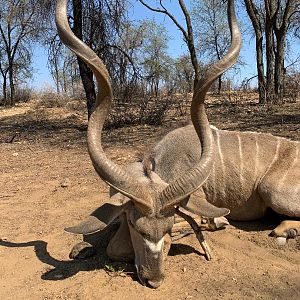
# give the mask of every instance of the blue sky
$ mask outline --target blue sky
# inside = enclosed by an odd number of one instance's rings
[[[182,39],[182,35],[172,22],[168,18],[161,14],[153,13],[139,3],[135,2],[129,12],[129,16],[131,19],[136,21],[147,18],[156,20],[158,23],[162,23],[167,29],[171,38],[169,44],[169,54],[174,57],[178,56],[182,53],[186,52],[186,47]],[[246,25],[248,21],[247,16],[243,10],[237,7],[238,20],[243,23],[246,31],[243,35],[243,46],[241,52],[241,56],[245,66],[241,67],[240,72],[235,75],[235,81],[240,83],[245,77],[249,78],[256,74],[255,49],[254,38],[249,34],[250,30]],[[33,61],[34,75],[31,84],[36,90],[44,89],[45,87],[54,86],[54,83],[48,70],[47,65],[47,50],[38,45],[34,50],[34,57]],[[300,54],[300,43],[299,41],[291,43],[288,51],[291,58],[295,57]],[[177,0],[175,5],[169,5],[170,11],[180,20],[184,21],[183,16],[178,5]],[[190,11],[191,7],[190,1],[186,1],[187,7]],[[148,3],[152,3],[156,1],[148,1]]]

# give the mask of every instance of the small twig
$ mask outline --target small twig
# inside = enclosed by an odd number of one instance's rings
[[[176,241],[182,238],[192,234],[194,232],[190,231],[185,231],[187,232],[180,233],[180,234],[172,236],[172,242],[175,241]]]
[[[116,277],[120,276],[123,277],[130,276],[136,273],[129,271],[124,271],[124,269],[120,268],[117,270],[112,266],[110,265],[105,265],[104,268],[105,272],[111,277]]]
[[[12,197],[15,195],[13,194],[7,194],[5,195],[0,195],[0,198],[7,198]]]
[[[18,134],[18,132],[16,132],[8,142],[9,143],[13,143]]]

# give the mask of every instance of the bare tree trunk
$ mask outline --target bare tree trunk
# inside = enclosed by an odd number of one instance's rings
[[[194,84],[194,88],[196,87],[200,79],[200,74],[199,65],[196,53],[194,42],[194,38],[192,24],[189,13],[187,10],[183,0],[179,0],[179,2],[181,9],[184,14],[186,22],[187,30],[185,37],[186,42],[190,53],[192,65],[193,65],[195,71]]]
[[[256,46],[256,62],[258,77],[259,104],[265,104],[266,100],[266,82],[264,74],[263,50],[263,38],[262,27],[260,22],[259,13],[257,9],[251,0],[245,0],[246,9],[250,19],[255,32]]]
[[[266,69],[266,98],[267,102],[274,102],[275,98],[274,81],[274,74],[275,70],[274,67],[275,62],[274,49],[274,35],[273,24],[274,20],[276,11],[276,5],[274,0],[265,0],[266,17],[265,18],[265,28],[266,50],[266,60],[267,64]]]
[[[9,63],[9,68],[8,66],[9,81],[10,91],[9,104],[10,106],[14,106],[15,104],[15,92],[14,77],[13,64],[10,60]]]
[[[67,94],[67,84],[68,86],[67,81],[68,79],[66,73],[66,69],[65,64],[64,64],[62,72],[62,77],[63,87],[63,91],[66,96]]]
[[[285,46],[285,38],[279,38],[281,39],[277,40],[276,55],[275,63],[274,84],[275,92],[276,102],[283,102],[284,90],[284,74],[285,76],[284,67]]]
[[[2,90],[3,92],[3,103],[5,107],[7,104],[7,79],[5,75],[3,78]]]
[[[284,1],[266,0],[263,1],[265,9],[265,15],[264,19],[262,18],[263,12],[259,12],[252,0],[244,0],[248,14],[251,20],[255,33],[256,39],[257,64],[259,83],[260,103],[271,102],[283,102],[284,84],[284,59],[286,43],[286,36],[288,28],[292,21],[292,15],[296,12],[299,5],[299,0],[288,0]],[[262,31],[264,28],[266,63],[266,81],[263,77],[264,72],[263,61],[263,41]],[[263,92],[267,95],[262,96]]]
[[[300,7],[299,0],[287,0],[284,7],[280,10],[279,8],[276,10],[277,18],[273,20],[273,25],[274,31],[276,38],[275,65],[274,82],[275,98],[276,102],[283,102],[284,92],[284,80],[285,74],[284,63],[285,55],[286,39],[287,31],[291,22],[291,17],[297,10]]]
[[[95,102],[96,96],[95,86],[93,78],[93,74],[92,72],[84,62],[78,57],[77,58],[81,78],[85,92],[87,100],[87,105],[88,117],[90,117]],[[82,30],[83,32],[82,15],[82,0],[73,0],[73,12],[74,24],[73,31],[76,36],[80,39],[82,40],[83,36]]]
[[[222,93],[221,92],[222,86],[222,75],[218,77],[218,94]]]
[[[8,70],[4,68],[2,64],[1,59],[0,60],[0,73],[2,77],[3,82],[2,83],[2,87],[3,101],[3,105],[6,106],[7,104],[7,74]]]
[[[263,52],[263,39],[262,35],[260,35],[256,37],[256,60],[258,76],[258,82],[259,100],[259,104],[265,104],[266,102],[266,82],[264,74]]]
[[[56,55],[54,61],[55,73],[56,89],[56,90],[59,95],[60,91],[59,76],[59,71],[57,57]]]

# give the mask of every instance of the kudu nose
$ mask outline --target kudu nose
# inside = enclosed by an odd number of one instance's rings
[[[159,273],[160,274],[155,273],[155,274],[149,272],[149,270],[142,267],[137,268],[138,272],[137,270],[138,277],[140,281],[143,285],[148,286],[155,289],[159,287],[163,282],[164,278],[163,274]]]
[[[155,281],[149,280],[148,283],[150,287],[155,289],[159,287],[163,282],[163,279],[162,279],[158,281]]]

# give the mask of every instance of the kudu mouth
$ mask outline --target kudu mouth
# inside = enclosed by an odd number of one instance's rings
[[[163,283],[163,279],[159,281],[148,281],[148,284],[151,288],[156,289]]]
[[[155,289],[157,289],[163,282],[165,277],[164,276],[162,273],[158,274],[153,274],[151,277],[149,273],[141,266],[142,267],[138,267],[136,264],[136,267],[138,278],[142,285]],[[150,272],[153,273],[153,271]]]

